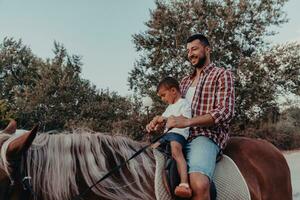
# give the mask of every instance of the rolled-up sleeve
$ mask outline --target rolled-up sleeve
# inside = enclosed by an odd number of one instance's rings
[[[215,96],[216,100],[215,104],[210,112],[215,121],[215,124],[229,123],[233,117],[234,115],[235,96],[234,87],[234,78],[232,72],[229,70],[224,70],[220,75],[218,78],[217,82],[217,86]]]

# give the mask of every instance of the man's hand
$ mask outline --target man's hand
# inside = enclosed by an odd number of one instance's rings
[[[189,119],[181,115],[177,117],[173,116],[168,117],[167,121],[166,126],[168,129],[171,128],[185,128],[189,126]]]

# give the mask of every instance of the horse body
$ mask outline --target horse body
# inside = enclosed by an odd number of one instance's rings
[[[252,200],[292,200],[292,192],[290,171],[287,163],[284,157],[280,151],[274,146],[270,143],[264,140],[258,139],[254,139],[239,137],[235,137],[230,140],[224,152],[227,155],[233,159],[237,165],[244,177],[248,186]]]
[[[65,134],[55,134],[51,135],[44,133],[37,136],[29,149],[28,145],[32,143],[33,137],[31,132],[23,135],[12,138],[6,134],[0,134],[1,159],[0,170],[0,197],[2,197],[8,187],[9,183],[8,175],[12,173],[14,169],[10,168],[9,163],[12,158],[19,157],[24,151],[27,152],[27,157],[23,164],[27,166],[27,173],[32,176],[33,190],[38,196],[38,200],[70,200],[96,182],[112,168],[127,159],[145,144],[139,143],[123,137],[111,136],[99,133],[94,133],[83,131],[79,133]],[[292,199],[291,182],[289,169],[285,160],[281,153],[272,145],[266,141],[243,138],[232,138],[224,152],[233,159],[239,167],[247,182],[253,200],[283,199],[288,200]],[[90,191],[83,195],[82,199],[97,200],[95,199],[112,200],[117,199],[151,200],[155,200],[154,187],[154,179],[155,163],[152,151],[148,149],[143,153],[131,161],[127,165],[99,184]],[[9,200],[19,200],[22,191],[22,187],[17,187]]]

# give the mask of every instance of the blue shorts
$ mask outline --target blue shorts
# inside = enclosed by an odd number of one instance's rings
[[[184,136],[181,135],[177,133],[171,132],[169,132],[165,134],[159,141],[161,144],[165,142],[167,142],[176,141],[182,145],[183,148],[185,146],[187,142]]]
[[[188,173],[198,172],[205,175],[211,180],[213,175],[216,163],[216,159],[220,149],[212,140],[205,136],[198,136],[190,142],[187,143],[185,147],[187,164],[188,166]]]

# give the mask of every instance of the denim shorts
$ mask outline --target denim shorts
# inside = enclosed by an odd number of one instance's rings
[[[165,134],[159,141],[161,144],[165,142],[167,142],[176,141],[182,145],[183,148],[185,146],[187,142],[184,136],[181,135],[177,133],[171,132],[169,132]]]
[[[185,147],[187,164],[188,166],[188,173],[198,172],[205,175],[211,180],[213,175],[216,163],[216,159],[220,149],[212,140],[205,136],[198,136],[190,142],[187,143]]]

